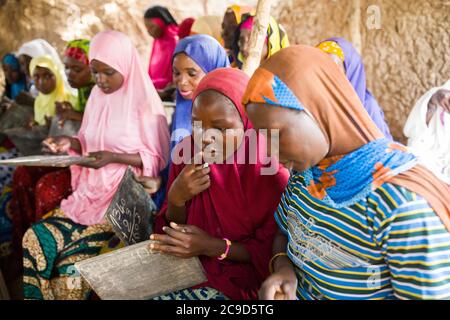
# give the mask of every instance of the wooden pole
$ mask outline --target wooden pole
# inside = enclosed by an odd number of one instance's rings
[[[249,47],[249,55],[245,61],[242,69],[247,75],[252,76],[254,72],[259,66],[261,59],[261,55],[266,36],[270,18],[270,12],[272,0],[258,0],[255,17],[254,16],[253,26],[250,38]]]

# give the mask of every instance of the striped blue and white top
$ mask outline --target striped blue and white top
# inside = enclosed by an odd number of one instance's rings
[[[289,239],[287,252],[295,267],[298,280],[297,295],[299,299],[450,299],[450,234],[436,214],[422,197],[402,187],[386,183],[374,191],[365,199],[351,206],[337,209],[328,206],[323,202],[311,196],[305,187],[301,174],[293,174],[275,215],[278,225]]]

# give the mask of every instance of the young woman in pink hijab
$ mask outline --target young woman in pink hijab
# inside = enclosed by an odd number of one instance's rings
[[[158,91],[163,90],[172,82],[172,56],[178,40],[178,35],[179,27],[176,21],[170,13],[167,8],[160,6],[155,6],[148,8],[144,15],[144,19],[145,25],[150,36],[154,39],[149,65],[148,73],[155,87]]]
[[[24,250],[24,298],[29,299],[85,299],[89,288],[80,278],[74,277],[73,263],[97,255],[113,234],[110,228],[104,219],[104,215],[128,166],[132,166],[137,176],[156,177],[167,163],[169,144],[169,133],[162,103],[139,60],[138,53],[131,41],[126,35],[115,31],[105,31],[96,35],[91,43],[90,54],[90,66],[96,84],[88,100],[80,130],[76,137],[63,137],[49,138],[44,143],[51,152],[58,153],[80,154],[94,156],[96,160],[82,167],[78,166],[71,167],[73,194],[61,202],[60,207],[49,214],[47,218],[36,224],[26,232],[23,242]],[[67,288],[67,284],[77,282],[75,288]]]

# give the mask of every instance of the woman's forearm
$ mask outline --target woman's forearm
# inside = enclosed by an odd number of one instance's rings
[[[285,253],[287,249],[288,240],[286,236],[279,230],[278,231],[274,239],[273,252],[274,257],[277,254],[281,253]],[[281,269],[286,267],[292,269],[294,269],[291,260],[286,255],[282,255],[274,259],[273,263],[273,268],[274,272],[276,272]]]
[[[143,163],[141,157],[139,153],[133,154],[129,154],[113,153],[113,159],[112,163],[116,163],[128,165],[138,168],[143,168]]]
[[[174,222],[178,224],[185,224],[186,222],[186,210],[185,205],[179,206],[172,204],[169,199],[168,203],[168,207],[166,213],[166,220],[170,222]]]

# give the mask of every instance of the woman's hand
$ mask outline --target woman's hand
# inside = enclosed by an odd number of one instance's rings
[[[18,104],[29,106],[34,106],[34,104],[35,98],[31,96],[31,94],[30,93],[25,91],[21,91],[17,96],[15,100]]]
[[[60,136],[56,137],[50,137],[46,139],[42,142],[42,147],[43,145],[42,151],[46,153],[57,154],[64,154],[66,153],[70,150],[71,146],[71,141],[69,137],[65,136]]]
[[[169,227],[164,227],[163,229],[166,234],[151,234],[150,239],[158,242],[150,244],[150,250],[168,254],[182,258],[188,258],[198,256],[216,256],[216,248],[221,246],[224,241],[211,236],[201,229],[192,225],[182,225],[171,222]]]
[[[181,172],[174,181],[169,191],[168,196],[168,201],[177,207],[181,207],[185,205],[185,203],[208,188],[209,188],[210,184],[210,178],[209,176],[210,170],[209,166],[199,165],[195,165],[192,160],[192,163],[185,166]]]
[[[91,157],[96,159],[81,166],[91,168],[95,169],[98,169],[115,162],[115,153],[107,151],[97,151],[99,152],[95,152],[89,153],[88,157]]]
[[[56,113],[58,114],[59,118],[59,122],[58,124],[60,128],[64,126],[65,121],[70,120],[79,121],[83,120],[82,119],[83,114],[74,110],[74,109],[70,102],[65,101],[63,102],[56,102]]]
[[[292,265],[289,261],[290,266],[287,264],[281,267],[274,273],[265,280],[262,285],[259,292],[259,300],[296,300],[296,292],[298,281]],[[279,257],[278,260],[283,258],[288,259],[287,257]]]
[[[154,177],[156,178],[150,177],[140,176],[134,175],[134,179],[143,186],[147,193],[151,195],[155,194],[160,188],[161,187],[162,179],[161,177]]]

